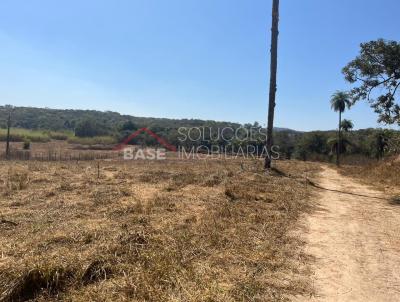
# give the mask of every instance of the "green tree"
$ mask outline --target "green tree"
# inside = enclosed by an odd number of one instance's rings
[[[75,128],[75,136],[82,137],[92,137],[97,136],[104,135],[108,134],[104,126],[98,123],[93,119],[88,118],[83,120],[79,122]]]
[[[327,144],[330,148],[331,151],[329,152],[332,154],[337,154],[338,151],[338,149],[341,154],[346,152],[349,146],[352,146],[351,142],[346,138],[343,138],[343,136],[340,140],[340,145],[337,137],[333,137],[328,139]]]
[[[346,132],[348,132],[354,128],[354,125],[352,121],[350,120],[344,119],[341,123],[341,129]]]
[[[127,121],[121,124],[119,128],[120,128],[120,131],[134,131],[138,129],[136,125],[130,120]]]
[[[328,153],[327,140],[326,134],[322,132],[319,131],[315,132],[303,133],[299,141],[296,145],[295,150],[295,157],[302,160],[309,160],[310,156],[317,157],[325,155]]]
[[[346,66],[342,70],[346,80],[351,83],[359,85],[351,90],[351,96],[354,103],[360,100],[366,100],[370,102],[372,107],[379,116],[378,121],[390,124],[396,123],[400,125],[400,107],[396,100],[396,94],[400,85],[400,43],[395,41],[387,41],[379,38],[379,40],[361,44],[360,54]],[[379,91],[375,94],[372,92]]]
[[[342,124],[341,116],[344,111],[345,111],[346,107],[350,108],[351,104],[351,101],[349,96],[348,93],[341,91],[336,91],[332,96],[330,101],[331,105],[331,107],[335,112],[339,112],[338,137],[337,135],[338,145],[337,149],[336,147],[337,153],[336,151],[337,156],[336,161],[337,166],[341,165],[340,164],[340,160],[341,140],[341,122]]]
[[[375,145],[374,147],[375,151],[375,155],[378,160],[384,157],[386,148],[388,147],[388,144],[390,137],[389,131],[381,130],[376,133],[375,134]]]

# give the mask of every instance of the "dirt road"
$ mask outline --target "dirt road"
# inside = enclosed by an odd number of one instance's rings
[[[316,295],[312,297],[302,298],[301,301],[347,301],[351,302],[362,301],[372,301],[376,302],[387,301],[400,301],[400,205],[391,205],[381,192],[376,191],[349,178],[341,176],[333,168],[325,167],[317,184],[326,189],[319,189],[318,202],[318,210],[308,218],[306,223],[309,231],[306,237],[308,244],[305,251],[317,258],[314,265],[313,285]]]

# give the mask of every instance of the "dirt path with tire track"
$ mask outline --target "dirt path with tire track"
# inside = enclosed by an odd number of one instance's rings
[[[306,252],[315,257],[314,270],[315,274],[311,277],[316,296],[299,299],[295,301],[338,301],[361,302],[372,301],[376,302],[387,301],[393,302],[400,301],[400,205],[390,204],[383,194],[340,174],[330,167],[324,166],[321,176],[317,183],[323,189],[319,189],[317,204],[318,208],[315,213],[308,217],[306,223],[308,230],[306,237],[307,245]]]

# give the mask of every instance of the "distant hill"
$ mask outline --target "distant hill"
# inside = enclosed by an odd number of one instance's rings
[[[276,127],[274,127],[274,131],[279,132],[301,132],[303,131],[299,131],[288,128]]]
[[[236,128],[241,127],[239,123],[220,121],[193,119],[179,119],[157,118],[140,117],[125,115],[115,112],[110,111],[82,110],[60,109],[41,108],[29,107],[14,107],[12,121],[13,127],[29,129],[38,129],[58,131],[66,130],[73,131],[78,123],[85,119],[92,119],[99,123],[106,129],[113,129],[123,123],[130,121],[138,127],[147,127],[155,129],[165,129],[172,128],[176,129],[180,127],[200,127],[204,126],[221,127],[231,127]],[[9,109],[5,106],[0,106],[0,128],[5,128]],[[284,128],[275,128],[275,131],[286,131],[295,132],[295,130]]]

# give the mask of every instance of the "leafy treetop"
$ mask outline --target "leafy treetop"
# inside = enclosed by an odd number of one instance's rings
[[[379,116],[378,121],[388,124],[392,124],[396,123],[400,125],[400,107],[396,99],[396,94],[400,85],[400,43],[395,41],[387,41],[379,38],[379,40],[361,44],[360,54],[345,67],[342,71],[347,81],[359,85],[351,90],[351,94],[353,103],[362,100],[366,100],[370,102],[371,106]]]

